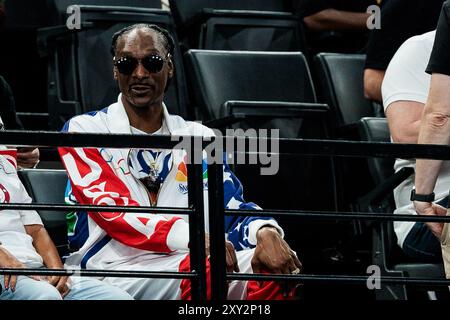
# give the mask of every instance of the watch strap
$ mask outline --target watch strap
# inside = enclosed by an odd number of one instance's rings
[[[429,202],[433,202],[435,199],[435,193],[433,192],[430,194],[417,194],[415,190],[416,189],[412,189],[410,199],[412,201]]]

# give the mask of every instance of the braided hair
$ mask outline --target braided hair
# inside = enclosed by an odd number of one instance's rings
[[[167,51],[172,57],[174,54],[174,48],[175,44],[173,38],[167,30],[157,25],[140,23],[141,24],[137,24],[131,25],[122,29],[118,31],[113,35],[112,40],[110,51],[113,56],[116,54],[118,40],[123,36],[127,34],[136,29],[147,29],[155,31],[157,34],[164,47]]]

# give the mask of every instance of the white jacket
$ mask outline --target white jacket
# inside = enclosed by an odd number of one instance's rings
[[[117,149],[60,148],[59,151],[70,178],[72,191],[68,187],[67,198],[83,204],[105,205],[176,207],[188,207],[185,155],[184,150],[170,150],[163,154],[161,166],[167,168],[159,191],[156,203],[151,203],[148,190],[135,176],[150,164],[144,162],[139,171],[135,167],[137,150]],[[149,252],[169,253],[175,251],[187,251],[189,243],[189,229],[186,216],[114,212],[87,213],[80,212],[69,214],[69,236],[72,246],[78,246],[79,250],[68,257],[65,264],[90,268],[106,268],[112,264],[125,263]],[[119,94],[119,101],[100,111],[77,116],[68,121],[62,130],[65,132],[116,133],[129,134],[133,132]],[[238,251],[256,245],[256,232],[262,225],[273,225],[283,234],[282,230],[274,219],[263,217],[225,217],[225,233]],[[166,134],[184,136],[188,135],[205,136],[214,136],[212,130],[198,123],[186,121],[178,116],[170,115],[164,105],[164,122],[167,130]],[[224,167],[224,198],[227,209],[258,209],[258,205],[244,202],[242,195],[242,185],[225,164]],[[206,166],[204,161],[205,223],[208,227],[207,192],[207,175]],[[154,153],[160,150],[145,150]]]

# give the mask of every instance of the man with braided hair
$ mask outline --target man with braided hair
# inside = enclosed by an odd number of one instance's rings
[[[121,92],[117,102],[100,111],[74,117],[65,124],[63,132],[92,132],[131,134],[150,134],[212,137],[214,131],[204,126],[169,114],[163,102],[165,92],[175,70],[173,62],[174,44],[173,39],[167,31],[155,25],[137,24],[126,28],[115,34],[112,39],[113,71]],[[70,178],[67,199],[83,204],[94,205],[147,206],[166,207],[188,207],[186,160],[186,153],[181,150],[134,149],[86,148],[60,148],[59,152]],[[78,250],[67,258],[66,264],[92,269],[164,271],[189,271],[189,227],[186,217],[172,214],[147,214],[120,212],[79,213],[71,215],[70,234],[71,245]],[[227,264],[227,271],[256,272],[288,274],[300,272],[301,264],[296,255],[283,239],[283,230],[274,219],[266,217],[225,217]],[[137,299],[191,299],[190,281],[177,279],[137,279],[108,277],[103,280],[122,288]],[[229,284],[229,299],[281,299],[285,296],[279,285],[274,282],[234,281]],[[225,163],[224,168],[224,201],[228,209],[259,209],[257,205],[244,201],[240,182]],[[209,274],[209,264],[207,260],[207,269]]]

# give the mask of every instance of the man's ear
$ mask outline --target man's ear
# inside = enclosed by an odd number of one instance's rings
[[[169,78],[172,78],[174,73],[174,67],[171,57],[168,62],[168,65],[169,69],[168,74]]]

